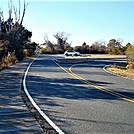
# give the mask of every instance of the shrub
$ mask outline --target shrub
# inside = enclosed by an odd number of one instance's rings
[[[47,49],[45,48],[41,48],[39,51],[40,54],[44,54],[47,53]]]
[[[2,58],[0,63],[2,67],[10,66],[11,65],[17,62],[17,59],[14,53],[9,53],[8,51],[8,55],[3,57],[4,58]]]

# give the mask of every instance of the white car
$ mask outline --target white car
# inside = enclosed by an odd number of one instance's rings
[[[66,51],[65,51],[64,55],[67,56],[80,56],[80,53],[72,50],[73,51],[68,51],[70,50]]]

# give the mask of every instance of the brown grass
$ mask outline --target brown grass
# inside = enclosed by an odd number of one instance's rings
[[[118,65],[115,65],[107,67],[107,70],[119,75],[133,79],[134,79],[134,69],[127,69],[124,65],[116,66]]]
[[[17,59],[15,55],[13,54],[15,53],[8,53],[8,55],[2,58],[0,62],[0,70],[1,70],[16,63],[17,61]]]
[[[0,71],[18,62],[15,56],[16,55],[11,54],[9,55],[1,60],[3,61],[1,62],[0,63]],[[35,58],[35,56],[30,56],[32,57],[25,57],[25,59],[30,60],[34,60]]]
[[[88,55],[84,54],[79,55],[81,56],[68,56],[65,58],[90,58],[88,59],[93,58],[98,58],[96,59],[103,58],[105,59],[110,58],[126,58],[126,56],[124,55],[117,55],[103,54],[86,54]]]

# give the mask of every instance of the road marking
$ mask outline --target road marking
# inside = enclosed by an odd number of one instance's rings
[[[29,70],[31,66],[36,59],[37,57],[29,64],[29,65],[24,75],[23,82],[23,87],[26,94],[28,98],[31,102],[32,104],[39,113],[52,127],[60,134],[65,134],[62,130],[51,121],[48,117],[40,108],[33,99],[29,93],[26,86],[26,78]]]
[[[75,65],[74,65],[69,68],[69,71],[64,68],[60,65],[54,61],[59,67],[72,76],[77,79],[93,87],[97,89],[105,92],[117,97],[126,101],[134,103],[134,99],[124,95],[118,93],[114,91],[112,91],[102,86],[100,86],[89,81],[81,77],[73,72],[72,69],[74,66],[77,66]]]
[[[85,83],[86,83],[91,86],[95,88],[108,93],[112,95],[120,98],[127,101],[132,102],[134,103],[134,99],[127,96],[121,94],[114,91],[112,91],[102,86],[100,86],[89,81],[88,81],[85,79],[75,74],[72,70],[73,67],[77,65],[74,65],[69,68],[70,73],[74,75],[74,77],[84,82]]]

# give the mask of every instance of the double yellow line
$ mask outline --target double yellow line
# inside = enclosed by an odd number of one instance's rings
[[[73,67],[72,65],[69,69],[69,71],[64,68],[57,63],[55,62],[58,66],[70,75],[75,78],[89,85],[90,86],[91,86],[97,89],[105,92],[117,97],[126,101],[134,103],[134,99],[129,97],[116,92],[108,89],[102,86],[100,86],[89,81],[87,81],[87,80],[83,78],[78,75],[77,75],[72,71],[72,67]]]

